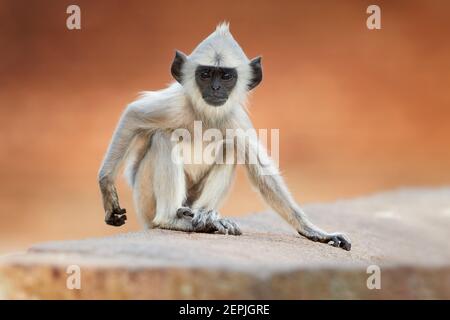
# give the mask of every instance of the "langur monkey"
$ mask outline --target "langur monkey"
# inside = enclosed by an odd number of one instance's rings
[[[201,121],[204,128],[213,128],[222,132],[228,129],[252,129],[253,125],[246,112],[245,105],[248,93],[262,81],[262,69],[260,56],[250,61],[231,34],[227,22],[218,25],[215,31],[199,44],[189,56],[177,50],[171,68],[171,74],[176,81],[161,91],[146,92],[138,99],[130,104],[122,114],[100,169],[98,179],[104,206],[106,223],[113,226],[122,226],[126,219],[126,210],[120,207],[114,182],[120,166],[125,160],[126,164],[125,174],[132,189],[135,208],[142,224],[147,228],[159,228],[191,232],[203,232],[236,235],[241,235],[240,229],[234,221],[219,216],[218,207],[229,189],[234,176],[236,162],[191,164],[173,149],[181,142],[173,140],[172,135],[175,130],[182,129],[192,133],[195,121]],[[312,224],[290,194],[275,165],[257,139],[235,139],[231,141],[219,141],[219,148],[225,148],[226,144],[232,143],[237,149],[244,150],[244,163],[251,181],[269,205],[297,230],[299,234],[311,240],[350,250],[351,244],[348,238],[340,233],[328,233]],[[252,153],[257,155],[257,161],[248,161]],[[236,158],[235,152],[231,157]]]

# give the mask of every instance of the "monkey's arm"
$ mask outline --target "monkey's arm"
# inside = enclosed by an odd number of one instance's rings
[[[100,189],[102,194],[103,204],[105,212],[105,222],[110,225],[116,226],[120,226],[124,224],[126,219],[125,210],[120,207],[116,188],[114,183],[119,169],[134,139],[140,131],[153,129],[154,124],[148,119],[149,113],[146,108],[136,103],[128,106],[122,115],[116,128],[104,159],[98,174],[98,178]]]
[[[338,233],[328,233],[320,229],[310,222],[303,211],[296,203],[292,197],[277,169],[268,155],[263,146],[257,141],[250,141],[246,144],[245,153],[246,157],[245,162],[249,177],[252,182],[257,188],[267,203],[286,220],[295,227],[299,234],[313,241],[318,241],[324,243],[332,242],[332,246],[340,247],[346,250],[350,250],[351,244],[349,240],[345,235]]]

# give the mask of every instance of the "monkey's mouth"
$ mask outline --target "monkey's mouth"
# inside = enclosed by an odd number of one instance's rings
[[[205,96],[204,96],[203,98],[207,104],[212,105],[210,106],[218,107],[223,105],[227,102],[228,98],[226,97]]]

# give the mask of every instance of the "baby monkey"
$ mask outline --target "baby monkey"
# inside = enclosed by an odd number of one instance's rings
[[[204,232],[237,235],[241,234],[240,228],[233,220],[219,217],[218,208],[228,191],[234,176],[238,155],[240,151],[250,180],[268,204],[296,229],[299,234],[311,240],[329,244],[348,250],[352,248],[348,238],[340,233],[328,233],[312,224],[290,194],[275,165],[257,139],[237,135],[232,139],[213,141],[217,150],[222,150],[227,161],[210,161],[194,162],[178,150],[194,149],[193,141],[173,139],[175,131],[182,129],[194,135],[195,122],[201,122],[204,129],[214,129],[226,136],[226,130],[245,132],[254,128],[244,106],[248,93],[262,81],[262,69],[260,56],[250,61],[231,34],[227,23],[219,24],[215,31],[199,44],[189,56],[177,50],[171,68],[171,73],[176,81],[165,89],[144,93],[140,98],[128,105],[118,124],[100,169],[98,178],[102,195],[107,225],[122,226],[126,219],[125,210],[120,207],[114,183],[120,166],[126,160],[126,177],[133,190],[135,209],[142,224],[149,229],[153,227],[191,232]],[[229,152],[230,148],[239,152]]]

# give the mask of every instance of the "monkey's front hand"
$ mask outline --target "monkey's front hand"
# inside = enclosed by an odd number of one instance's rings
[[[214,233],[236,235],[240,235],[242,234],[239,228],[236,223],[231,220],[221,218],[216,210],[192,209],[188,207],[182,207],[177,210],[177,217],[181,219],[190,219],[192,226],[193,232]]]
[[[126,210],[126,209],[118,207],[117,208],[113,208],[111,211],[107,211],[105,217],[105,222],[109,225],[116,226],[116,227],[124,225],[127,218],[126,214],[125,216]]]
[[[299,231],[300,234],[313,241],[330,244],[335,247],[338,247],[348,251],[352,250],[351,249],[351,242],[349,238],[345,235],[340,233],[327,233],[320,230],[308,229],[310,230],[305,230],[301,232]]]

